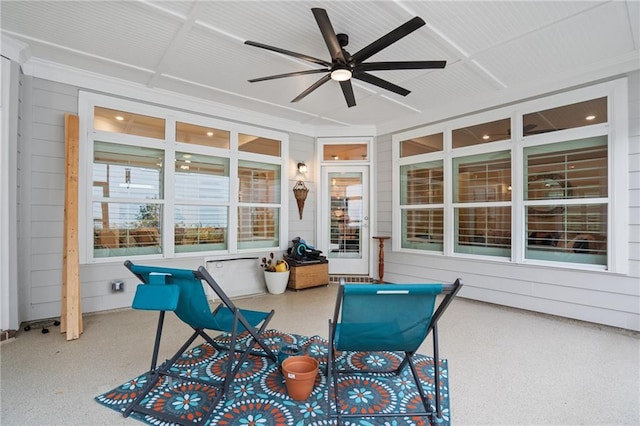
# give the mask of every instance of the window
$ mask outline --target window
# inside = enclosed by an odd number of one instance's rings
[[[510,121],[508,118],[466,127],[453,130],[452,135],[452,148],[458,148],[504,140],[508,140],[512,137]]]
[[[620,228],[615,217],[624,217],[614,206],[613,195],[624,202],[625,193],[612,187],[612,175],[624,176],[625,172],[611,169],[615,157],[617,165],[626,160],[611,140],[614,133],[625,135],[624,126],[617,124],[611,113],[613,104],[621,123],[626,122],[626,103],[616,100],[617,93],[624,93],[621,82],[613,82],[576,91],[455,120],[393,136],[394,173],[393,222],[400,238],[394,240],[393,250],[411,249],[451,256],[478,256],[499,258],[503,261],[619,271],[623,268],[624,236],[611,230]],[[619,167],[625,170],[626,162]]]
[[[327,144],[323,146],[323,161],[363,161],[368,159],[368,143],[351,143],[349,144]]]
[[[444,177],[442,160],[402,166],[400,170],[402,192],[400,201],[402,214],[401,224],[403,232],[402,247],[429,250],[442,251],[444,234]]]
[[[267,248],[279,249],[285,231],[283,207],[287,205],[283,167],[286,162],[287,140],[286,135],[267,130],[225,122],[193,114],[82,92],[79,109],[88,127],[89,140],[81,145],[81,157],[92,165],[83,173],[91,175],[83,192],[87,196],[87,216],[83,223],[81,255],[84,262],[138,256],[163,257],[233,253]]]
[[[526,257],[530,259],[569,261],[578,263],[606,265],[608,176],[607,140],[606,136],[592,138],[536,147],[525,148],[526,186],[525,197],[527,242]]]
[[[93,121],[95,129],[109,132],[133,135],[158,139],[165,139],[165,121],[164,119],[123,111],[100,107],[94,107],[94,117]]]
[[[423,154],[434,152],[439,152],[443,150],[443,134],[441,133],[432,135],[419,137],[402,141],[400,143],[400,157],[406,157]]]
[[[454,178],[453,192],[454,196],[455,234],[455,252],[509,257],[511,245],[511,163],[510,152],[505,151],[466,157],[453,158]]]
[[[229,208],[229,159],[181,152],[177,152],[175,163],[175,203],[174,230],[175,252],[180,253],[227,249],[228,212]]]
[[[281,145],[280,141],[263,137],[245,134],[239,134],[239,150],[245,152],[261,154],[279,157],[281,156]]]
[[[238,211],[238,248],[253,248],[272,247],[278,244],[280,208],[280,189],[281,185],[280,166],[240,160],[238,170],[240,186],[238,197],[239,204]]]
[[[93,174],[93,221],[94,249],[93,253],[94,257],[128,256],[146,254],[161,253],[161,234],[160,219],[162,211],[163,183],[162,165],[163,161],[163,151],[102,142],[94,142]]]
[[[188,123],[176,122],[176,141],[186,143],[219,148],[226,149],[230,149],[230,131],[191,124]]]
[[[524,136],[529,136],[541,134],[604,123],[608,122],[607,103],[607,97],[602,97],[597,99],[589,100],[533,112],[523,115],[523,132]]]

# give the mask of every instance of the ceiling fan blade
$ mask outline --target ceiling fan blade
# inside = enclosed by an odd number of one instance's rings
[[[402,61],[400,62],[379,62],[363,63],[356,66],[358,70],[366,71],[389,70],[412,69],[440,69],[446,67],[446,61]]]
[[[301,100],[313,91],[331,79],[329,74],[327,74],[320,79],[308,88],[290,102],[294,103],[297,102]]]
[[[312,8],[312,11],[323,37],[331,55],[332,60],[336,60],[341,63],[346,63],[344,55],[336,34],[329,19],[328,15],[325,9],[317,8]]]
[[[359,51],[352,55],[352,59],[359,63],[365,60],[419,28],[426,23],[419,17],[414,17],[414,18],[365,47]]]
[[[403,96],[407,96],[410,92],[410,91],[387,81],[372,75],[362,72],[352,74],[354,79],[355,78],[369,83],[382,88],[393,92]]]
[[[274,75],[258,78],[247,80],[251,83],[263,81],[288,77],[320,73],[328,72],[328,70],[322,69],[316,69],[312,70],[308,70]]]
[[[245,44],[252,46],[257,47],[290,56],[310,62],[329,67],[332,65],[331,63],[321,59],[283,49],[277,47],[271,46],[257,42],[246,40]]]
[[[354,95],[353,88],[350,80],[345,80],[347,81],[341,81],[340,83],[345,99],[347,103],[348,107],[352,107],[356,105],[356,103]]]

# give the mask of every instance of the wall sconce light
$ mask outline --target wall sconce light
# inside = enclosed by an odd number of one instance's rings
[[[303,174],[307,173],[308,169],[307,165],[303,162],[298,162],[300,163],[297,163],[298,172],[302,174]]]

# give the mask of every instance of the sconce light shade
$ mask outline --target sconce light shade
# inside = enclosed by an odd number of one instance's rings
[[[306,186],[303,181],[300,180],[296,182],[293,188],[293,192],[297,202],[299,213],[299,217],[302,221],[304,205],[308,194],[309,189]]]
[[[308,169],[306,164],[304,162],[300,162],[297,164],[298,172],[303,174],[306,173],[307,173]]]

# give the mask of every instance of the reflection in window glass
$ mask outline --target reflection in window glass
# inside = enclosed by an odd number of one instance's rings
[[[511,201],[511,163],[510,152],[505,151],[473,156],[455,158],[453,162],[455,183],[454,188],[454,200],[459,203],[480,202]]]
[[[175,249],[176,253],[179,253],[227,249],[228,211],[227,206],[210,206],[177,204],[175,207],[175,222],[174,231]]]
[[[532,259],[603,265],[607,263],[607,217],[608,171],[607,137],[598,137],[527,148],[525,149],[526,181],[525,204],[527,205],[526,212],[527,258]],[[583,204],[572,204],[571,199],[590,199]]]
[[[229,159],[187,153],[177,152],[175,162],[175,197],[179,200],[206,200],[218,202],[229,202]]]
[[[574,263],[606,265],[607,259],[607,204],[596,204],[564,205],[557,204],[541,207],[527,207],[526,226],[527,237],[526,250],[526,257],[530,259],[569,262]]]
[[[162,206],[158,204],[119,203],[113,202],[96,202],[92,203],[94,215],[94,257],[129,256],[162,253],[161,244],[160,219],[162,215]]]
[[[163,152],[158,150],[100,142],[94,142],[93,182],[93,199],[94,257],[139,255],[161,253],[160,227],[162,215],[162,176]],[[110,200],[132,200],[129,202],[115,202]]]
[[[368,145],[365,143],[350,143],[346,144],[325,144],[323,147],[323,161],[355,161],[357,160],[362,161],[368,159],[368,151],[367,153]]]
[[[444,208],[426,208],[424,209],[403,209],[401,222],[402,230],[402,240],[401,247],[406,248],[439,251],[443,251],[444,229]]]
[[[443,203],[444,186],[444,179],[443,162],[440,160],[435,162],[413,164],[401,166],[400,172],[401,186],[401,205],[407,205],[432,204],[439,204]]]
[[[239,184],[239,188],[238,201],[245,203],[266,203],[273,204],[280,203],[281,193],[280,189],[281,183],[281,171],[279,165],[239,160],[238,164]]]
[[[238,249],[259,248],[265,248],[278,247],[279,243],[279,208],[263,207],[238,207]]]
[[[174,231],[175,253],[180,253],[227,249],[228,218],[229,184],[229,159],[181,152],[177,152],[175,162],[175,197],[177,202],[175,206]],[[211,205],[216,203],[225,203],[219,206]],[[208,205],[201,205],[204,201]]]
[[[511,139],[510,119],[506,118],[500,120],[453,130],[452,135],[452,144],[453,148],[459,148],[467,146],[475,145],[504,140]]]
[[[608,169],[607,136],[597,137],[536,147],[526,148],[525,153],[527,164],[526,182],[527,190],[525,194],[525,199],[532,200],[583,198],[591,198],[606,197],[608,192]]]
[[[279,243],[279,208],[272,206],[259,206],[259,204],[279,204],[281,200],[281,169],[280,165],[239,160],[238,164],[239,184],[238,201],[243,205],[238,208],[238,248],[260,248],[277,247]]]
[[[95,106],[94,109],[94,128],[98,130],[139,136],[160,139],[165,139],[165,120],[158,118]]]
[[[496,203],[489,206],[461,206],[455,209],[455,252],[460,253],[479,254],[493,256],[510,256],[511,242],[511,207],[497,204],[511,201],[511,160],[509,151],[498,152],[464,157],[454,158],[453,162],[454,172],[454,202],[459,203]]]
[[[245,134],[240,133],[238,136],[239,150],[243,152],[248,152],[279,157],[282,155],[281,150],[281,141],[273,139]]]
[[[444,199],[444,183],[443,160],[435,161],[401,166],[400,172],[401,188],[400,202],[401,206],[411,206],[428,205],[433,207],[415,208],[402,208],[402,238],[401,247],[406,248],[443,251],[443,242],[444,210],[442,206]]]
[[[93,192],[95,197],[117,198],[158,199],[162,197],[162,169],[164,154],[159,150],[123,145],[100,142],[95,142],[94,147],[93,180]]]
[[[186,143],[225,149],[229,149],[230,145],[230,133],[229,131],[195,125],[181,122],[176,122],[176,141]]]
[[[506,257],[510,256],[511,242],[511,206],[501,207],[491,207],[455,208],[455,252],[462,253],[477,254]]]
[[[523,115],[523,132],[524,136],[529,136],[567,129],[580,127],[607,122],[608,118],[607,113],[607,97],[577,103],[549,109],[528,114]]]
[[[330,222],[329,235],[330,239],[329,258],[352,259],[363,258],[362,248],[363,206],[363,176],[361,172],[330,172],[327,177],[331,184],[325,189],[330,194]]]
[[[440,133],[406,140],[400,142],[400,158],[435,152],[439,152],[443,150],[443,133]]]

